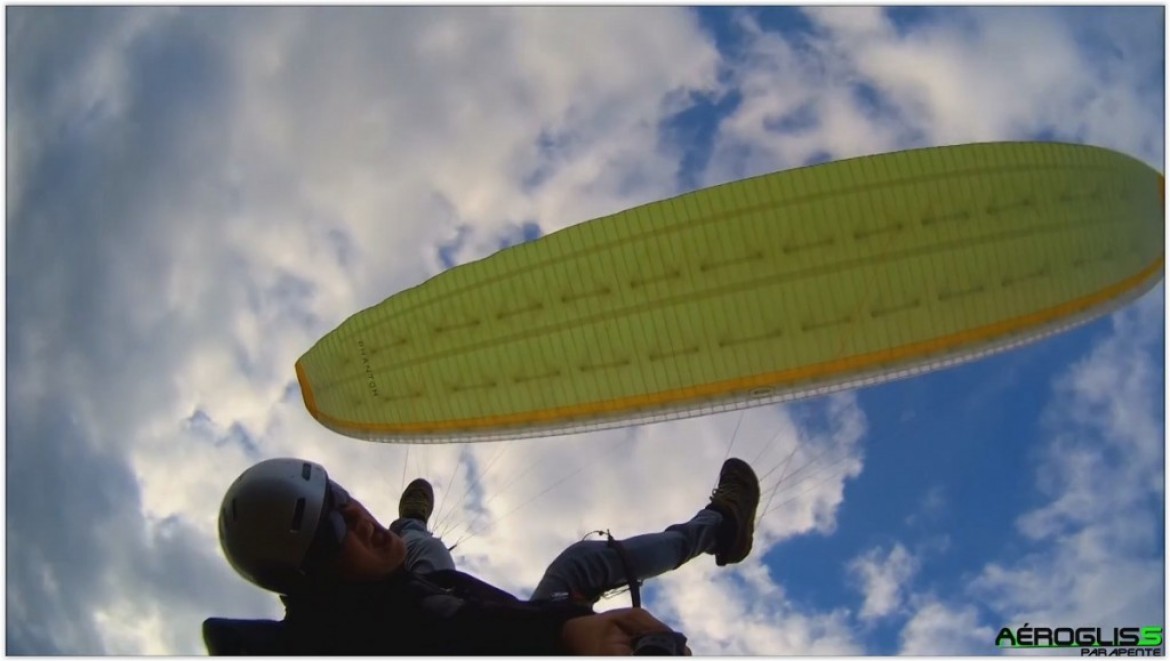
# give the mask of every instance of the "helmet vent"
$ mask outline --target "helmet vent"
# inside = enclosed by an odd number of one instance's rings
[[[309,481],[311,477],[311,464],[305,461],[302,466],[302,471],[301,475],[304,480]]]
[[[291,531],[295,532],[299,532],[303,522],[305,506],[305,498],[298,498],[291,523]]]

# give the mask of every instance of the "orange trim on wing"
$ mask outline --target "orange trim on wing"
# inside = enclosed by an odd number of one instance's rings
[[[298,360],[295,365],[296,376],[300,386],[304,403],[306,407],[312,416],[319,419],[323,414],[318,410],[317,405],[308,376],[300,360]]]

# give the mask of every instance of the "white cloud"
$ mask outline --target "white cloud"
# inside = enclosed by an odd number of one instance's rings
[[[789,600],[783,588],[772,580],[766,567],[757,559],[751,559],[731,570],[717,568],[709,558],[700,558],[661,579],[662,591],[651,606],[652,612],[661,613],[689,636],[692,648],[706,654],[731,655],[855,655],[863,653],[863,646],[853,635],[848,610],[841,608],[825,612],[809,612],[798,607]]]
[[[750,13],[740,13],[739,24],[745,33],[744,53],[732,70],[732,87],[742,94],[742,102],[721,125],[707,181],[716,182],[806,164],[812,160],[836,159],[913,147],[981,141],[1031,139],[1040,134],[1113,148],[1136,156],[1158,168],[1162,159],[1160,40],[1157,13],[1095,11],[1089,8],[1064,11],[1053,8],[953,8],[924,10],[927,20],[903,28],[881,9],[858,7],[816,7],[803,10],[815,28],[813,34],[792,36],[763,30]],[[1140,38],[1122,38],[1127,28]]]
[[[1163,560],[1160,546],[1165,530],[1160,506],[1164,492],[1164,428],[1162,376],[1152,361],[1164,337],[1162,285],[1135,305],[1113,317],[1113,331],[1058,379],[1049,412],[1050,441],[1038,466],[1038,487],[1050,500],[1024,514],[1016,522],[1020,534],[1034,543],[1032,552],[1017,561],[989,564],[972,588],[1013,622],[1058,626],[1135,626],[1164,619]]]
[[[998,630],[981,623],[978,610],[970,605],[957,605],[943,603],[933,598],[928,598],[917,604],[913,615],[901,630],[899,655],[987,655],[993,651],[995,639]]]
[[[792,422],[794,431],[791,436],[783,435],[761,455],[757,467],[761,482],[760,525],[757,533],[771,544],[791,536],[812,532],[831,534],[836,528],[836,511],[844,500],[845,481],[860,475],[863,457],[861,442],[866,432],[866,419],[853,392],[844,392],[825,397],[822,407],[802,407],[797,410],[812,413]]]
[[[177,571],[185,582],[233,588],[196,596],[203,617],[249,603],[254,617],[278,614],[275,600],[231,599],[247,588],[220,559],[213,528],[218,499],[233,477],[261,456],[298,455],[322,461],[385,512],[393,513],[403,448],[354,442],[326,432],[310,419],[293,389],[292,363],[312,342],[353,312],[438,271],[437,248],[458,225],[470,227],[481,247],[510,223],[534,219],[547,231],[671,191],[676,162],[659,149],[655,127],[694,90],[713,83],[716,54],[686,11],[663,9],[546,11],[482,8],[460,10],[265,8],[227,12],[197,8],[161,11],[28,8],[16,14],[10,118],[21,135],[10,179],[9,240],[23,249],[9,261],[10,278],[27,284],[12,298],[13,400],[30,438],[16,462],[62,488],[98,466],[73,460],[56,465],[32,456],[53,446],[35,405],[54,402],[78,424],[75,435],[56,441],[80,458],[89,447],[118,464],[127,493],[115,501],[119,520],[131,534],[78,568],[113,577],[137,570],[114,559],[149,557],[166,521],[179,521],[209,562]],[[147,579],[132,592],[124,580],[86,590],[71,624],[78,636],[11,636],[27,650],[79,653],[199,652],[198,621],[152,614],[178,608],[174,595]],[[35,603],[31,578],[10,584],[23,627],[54,619],[61,606]],[[10,570],[18,576],[35,565],[52,581],[66,576],[67,557],[20,556]],[[116,619],[140,617],[143,626],[133,629],[98,626],[93,613]],[[536,149],[542,130],[572,149],[542,153]],[[48,501],[76,511],[75,496],[66,488]],[[541,167],[550,172],[527,193],[521,181]],[[12,529],[29,532],[38,525],[31,519]]]
[[[1086,357],[1059,374],[1045,415],[1050,435],[1036,464],[1037,488],[1046,498],[1044,504],[1024,512],[1015,522],[1019,534],[1028,542],[1023,551],[989,563],[963,585],[960,596],[968,605],[961,607],[942,603],[933,595],[912,595],[913,615],[902,629],[902,653],[986,653],[1000,627],[1117,627],[1159,624],[1164,620],[1164,561],[1160,547],[1165,528],[1160,509],[1163,496],[1163,380],[1151,361],[1164,336],[1162,285],[1135,304],[1112,317],[1112,331],[1098,342]],[[972,604],[977,604],[998,620],[988,623]]]
[[[880,548],[874,548],[851,561],[848,566],[849,572],[859,584],[865,599],[859,614],[860,619],[864,621],[874,620],[893,614],[901,608],[909,582],[917,572],[920,564],[917,558],[898,542],[886,551]]]
[[[705,182],[802,162],[824,151],[835,157],[892,149],[908,139],[1006,137],[1032,119],[1020,83],[1051,78],[1096,93],[1081,110],[1038,116],[1065,132],[1160,158],[1160,128],[1151,128],[1138,73],[1124,63],[1151,57],[1127,39],[1147,28],[1121,19],[1101,20],[1102,37],[1123,49],[1080,77],[1060,21],[1038,12],[1029,24],[1053,51],[1022,79],[975,71],[989,42],[1010,53],[1028,47],[1008,21],[963,12],[991,41],[970,39],[948,22],[897,38],[877,13],[813,14],[822,35],[795,42],[761,30],[746,12],[732,29],[744,31],[745,58],[722,57],[692,12],[670,8],[401,8],[97,9],[24,7],[9,12],[9,377],[9,486],[29,499],[8,519],[8,649],[28,653],[199,653],[198,623],[206,616],[279,617],[276,600],[245,584],[223,562],[213,533],[218,499],[235,475],[261,456],[296,455],[323,462],[377,512],[392,518],[402,478],[425,473],[446,495],[453,527],[483,510],[483,526],[456,551],[466,569],[522,594],[561,548],[596,527],[627,535],[662,528],[703,507],[740,413],[541,442],[414,448],[354,442],[323,430],[305,412],[290,368],[301,352],[348,315],[441,270],[438,249],[460,236],[452,256],[459,263],[486,255],[521,222],[536,222],[544,233],[676,192],[681,146],[662,143],[660,124],[698,95],[739,90],[744,102],[720,124]],[[760,653],[858,653],[846,609],[803,613],[768,576],[762,558],[778,543],[801,534],[833,535],[848,480],[861,472],[865,414],[849,393],[807,406],[747,412],[733,450],[765,473],[767,508],[750,562],[718,573],[706,558],[663,580],[652,605],[683,625],[699,650]],[[986,93],[1021,97],[1016,105],[981,105],[975,118],[946,93],[964,76]],[[1073,497],[1035,515],[1030,530],[1066,529],[1079,507]],[[853,96],[856,79],[907,102],[877,115]],[[1138,377],[1129,362],[1124,376],[1082,375],[1073,388],[1088,398]],[[1149,434],[1130,407],[1102,408],[1132,436]],[[893,68],[910,55],[936,63],[927,77]],[[780,135],[763,129],[790,113],[810,127]]]
[[[929,489],[923,497],[917,510],[906,517],[905,522],[907,526],[918,526],[938,522],[941,518],[946,516],[948,510],[949,500],[944,485],[936,484]]]
[[[870,116],[852,96],[852,76],[846,65],[826,58],[822,48],[806,38],[790,38],[762,29],[749,13],[740,13],[736,24],[744,33],[745,56],[731,70],[733,78],[731,85],[742,97],[740,104],[720,125],[706,177],[706,183],[715,183],[784,168],[808,164],[812,159],[837,158],[889,151],[896,148],[895,129],[887,119]]]

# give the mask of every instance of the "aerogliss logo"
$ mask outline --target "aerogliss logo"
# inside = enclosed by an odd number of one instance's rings
[[[1016,649],[1039,649],[1080,648],[1081,656],[1162,656],[1163,627],[1159,626],[1102,628],[1098,627],[1032,627],[1026,623],[1014,630],[1004,627],[998,633],[995,643],[997,647]]]

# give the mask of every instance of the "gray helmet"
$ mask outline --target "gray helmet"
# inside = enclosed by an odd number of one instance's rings
[[[254,584],[280,594],[287,594],[306,584],[308,576],[340,545],[346,530],[338,509],[349,501],[348,494],[328,477],[326,470],[320,464],[293,458],[278,458],[261,462],[244,471],[229,488],[222,503],[218,526],[221,546],[229,562],[238,573]]]

